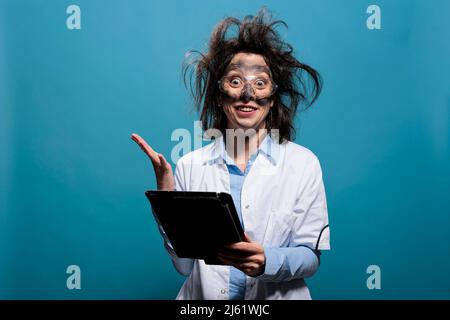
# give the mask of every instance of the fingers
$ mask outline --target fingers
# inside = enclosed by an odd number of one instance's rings
[[[239,259],[241,258],[236,259],[231,257],[227,257],[219,254],[218,257],[221,261],[228,265],[232,265],[238,267],[243,266],[243,265],[252,263],[254,261],[251,259]]]
[[[171,171],[172,169],[171,165],[169,164],[163,155],[164,154],[158,154],[158,155],[160,162],[161,166],[166,170],[167,170]]]
[[[260,262],[256,256],[254,258],[253,256],[251,260],[246,261],[242,261],[225,257],[219,255],[218,257],[221,262],[227,265],[229,265],[234,267],[240,270],[248,275],[253,275],[257,273],[260,273],[261,266],[264,262]]]
[[[161,164],[160,158],[156,152],[150,147],[144,139],[134,132],[131,136],[132,140],[136,142],[144,152],[145,152],[152,162],[154,166],[160,166]]]
[[[229,254],[220,252],[216,255],[221,259],[224,259],[230,262],[237,263],[245,263],[253,261],[257,259],[258,258],[257,255],[250,255],[245,256]]]
[[[236,242],[238,243],[228,244],[230,245],[225,245],[225,250],[228,251],[239,251],[243,253],[241,254],[254,254],[259,253],[263,250],[260,245],[256,243],[242,242]]]
[[[247,233],[244,232],[244,241],[247,242],[252,242],[252,241]]]

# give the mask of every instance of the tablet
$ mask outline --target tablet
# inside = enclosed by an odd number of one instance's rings
[[[145,192],[146,195],[151,204],[154,214],[167,236],[177,256],[181,258],[189,258],[202,259],[209,264],[220,264],[215,257],[219,248],[227,244],[243,241],[244,233],[231,195],[227,193],[205,192],[171,191],[158,191],[150,190]]]

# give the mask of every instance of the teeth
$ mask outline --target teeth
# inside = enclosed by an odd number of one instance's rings
[[[238,108],[240,111],[249,112],[254,110],[254,108],[250,107],[238,107]]]

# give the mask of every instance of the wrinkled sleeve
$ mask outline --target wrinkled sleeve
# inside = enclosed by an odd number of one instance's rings
[[[316,272],[319,266],[319,262],[320,250],[330,250],[330,242],[327,205],[326,197],[321,168],[319,160],[314,156],[307,165],[303,174],[303,183],[298,191],[294,209],[295,220],[291,232],[291,236],[289,247],[285,248],[265,248],[266,260],[265,272],[256,278],[267,281],[287,281],[293,279],[310,277]]]
[[[314,156],[310,162],[308,168],[304,173],[304,184],[297,198],[294,209],[294,214],[296,218],[292,229],[291,246],[296,246],[301,245],[306,246],[314,250],[330,250],[330,236],[328,216],[327,203],[321,168],[319,160]]]

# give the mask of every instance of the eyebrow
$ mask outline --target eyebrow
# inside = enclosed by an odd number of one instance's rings
[[[249,64],[237,62],[238,63],[230,64],[225,71],[226,72],[232,71],[238,69],[249,69],[267,73],[269,75],[271,74],[270,70],[267,66],[263,65],[253,64]]]

